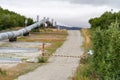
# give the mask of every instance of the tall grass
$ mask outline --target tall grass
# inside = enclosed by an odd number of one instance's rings
[[[84,50],[84,52],[81,58],[80,63],[80,64],[77,70],[74,78],[72,79],[75,80],[88,80],[93,79],[94,80],[93,76],[91,76],[92,72],[93,68],[92,70],[91,64],[92,60],[91,61],[92,57],[91,55],[87,55],[87,52],[90,48],[91,44],[90,37],[90,33],[89,35],[90,31],[89,29],[82,29],[81,32],[82,33],[84,38],[85,38],[85,40],[83,44]]]

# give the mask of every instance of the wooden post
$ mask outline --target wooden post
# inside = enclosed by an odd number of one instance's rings
[[[44,56],[44,46],[45,44],[43,42],[42,47],[42,62],[44,62],[45,61]]]

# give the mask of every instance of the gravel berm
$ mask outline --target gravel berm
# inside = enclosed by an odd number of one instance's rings
[[[78,67],[80,60],[80,58],[66,57],[58,57],[52,56],[48,61],[48,63],[38,68],[32,72],[26,74],[19,77],[18,76],[18,80],[71,80],[71,78],[74,74],[76,70],[77,66]],[[67,39],[61,47],[56,50],[55,55],[61,55],[74,56],[78,56],[82,55],[84,50],[83,50],[81,46],[82,46],[83,40],[83,36],[82,38],[81,34],[79,30],[68,30],[68,35]]]

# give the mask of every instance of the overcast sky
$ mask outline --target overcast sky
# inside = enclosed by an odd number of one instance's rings
[[[99,16],[106,11],[111,11],[109,10],[113,9],[113,11],[119,11],[120,5],[119,7],[120,0],[0,0],[0,6],[3,8],[10,9],[8,10],[14,11],[23,15],[29,17],[33,18],[35,21],[36,15],[39,15],[40,17],[40,19],[44,17],[48,17],[52,18],[58,22],[62,23],[63,24],[71,26],[88,27],[90,26],[88,22],[89,19],[95,17]]]

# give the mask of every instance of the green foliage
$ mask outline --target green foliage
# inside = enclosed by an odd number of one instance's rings
[[[27,22],[28,20],[27,25],[30,25],[34,23],[32,19],[30,18],[29,19],[28,17]]]
[[[6,71],[1,69],[0,67],[0,76],[3,75],[7,75]]]
[[[86,58],[84,63],[81,63],[80,61],[80,66],[77,70],[76,74],[75,75],[75,80],[100,80],[100,79],[99,75],[96,74],[94,70],[93,63],[92,61],[93,57],[92,55],[86,54]]]
[[[47,57],[39,57],[38,60],[39,63],[43,63],[47,62]]]
[[[91,64],[83,64],[85,65],[80,65],[80,68],[77,72],[75,76],[75,80],[90,80],[91,68],[93,68],[89,65]]]
[[[24,27],[25,25],[25,19],[29,20],[28,21],[27,25],[33,24],[33,20],[30,18],[26,18],[25,16],[21,16],[21,15],[16,13],[12,11],[10,11],[6,9],[4,9],[0,7],[0,30],[3,30],[15,27]]]
[[[102,80],[120,80],[120,63],[119,65],[120,61],[120,28],[118,23],[117,21],[114,23],[110,23],[112,24],[108,27],[109,28],[104,30],[103,28],[102,30],[99,28],[97,28],[94,34],[92,39],[93,43],[93,48],[94,52],[93,57],[93,64],[94,70],[97,74],[101,76]]]
[[[105,12],[104,14],[99,17],[93,18],[90,19],[89,22],[90,23],[92,28],[95,28],[100,27],[100,29],[108,29],[108,27],[111,23],[116,21],[116,18],[118,18],[118,22],[120,23],[120,12],[114,12],[116,13],[109,12]]]

